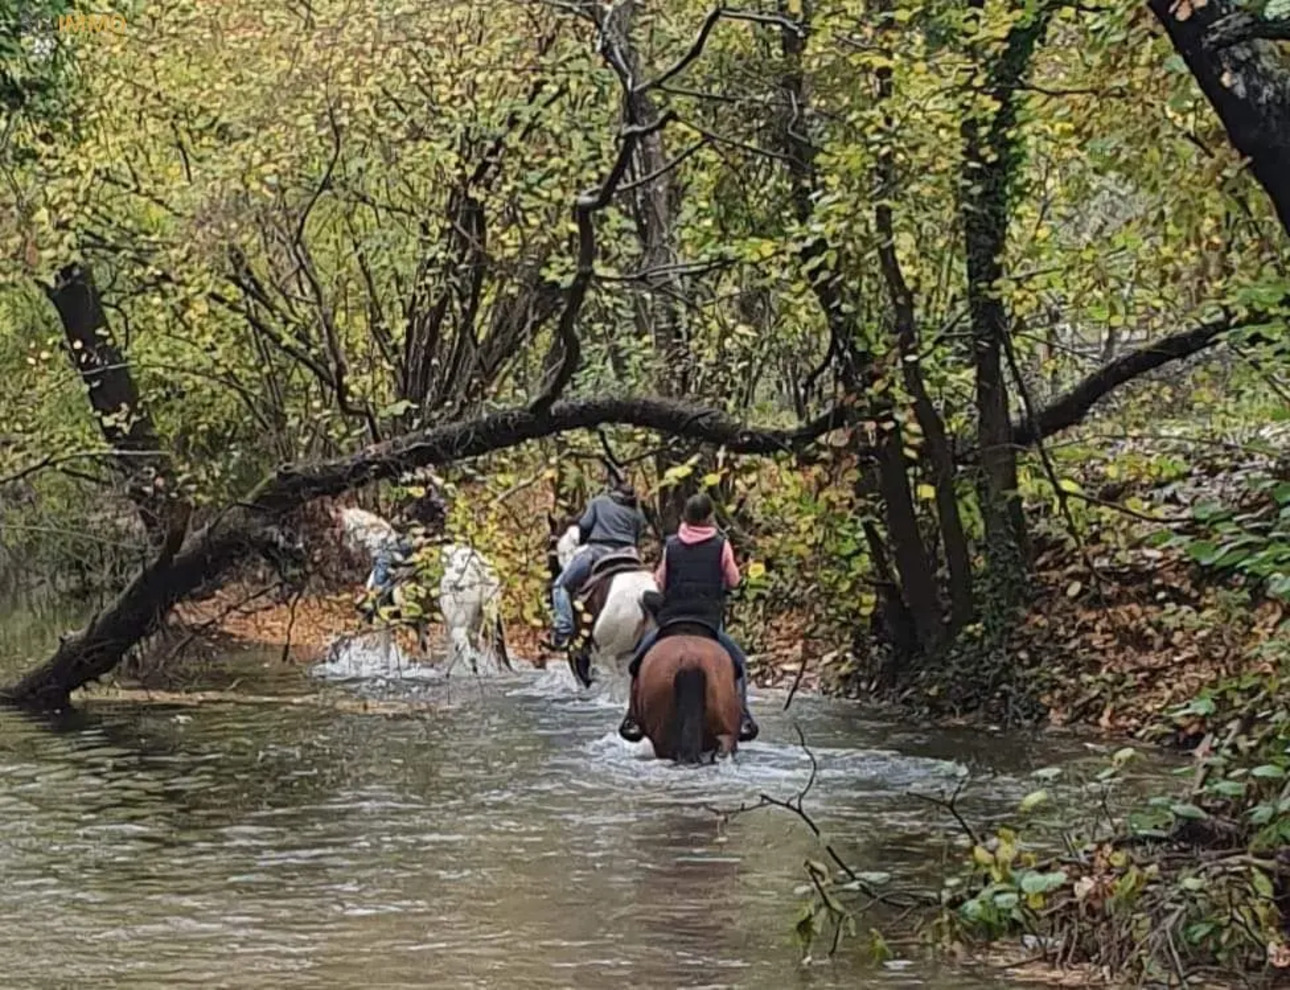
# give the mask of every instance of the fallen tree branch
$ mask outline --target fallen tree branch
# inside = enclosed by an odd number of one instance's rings
[[[1017,446],[1027,446],[1081,422],[1096,403],[1118,387],[1164,365],[1190,356],[1217,344],[1225,333],[1260,321],[1256,317],[1241,323],[1234,323],[1229,316],[1224,317],[1147,344],[1118,358],[1087,376],[1078,384],[1032,417],[1027,417],[1013,426],[1012,439]]]
[[[726,446],[733,453],[765,454],[796,451],[845,421],[842,409],[836,409],[794,430],[768,430],[745,426],[720,411],[652,398],[608,398],[560,402],[543,416],[523,407],[422,431],[368,447],[351,456],[314,464],[284,466],[267,478],[243,500],[228,507],[178,547],[167,546],[108,607],[93,617],[85,628],[62,640],[57,651],[46,663],[0,693],[0,698],[21,706],[48,709],[66,708],[71,691],[108,673],[134,644],[157,629],[172,607],[205,584],[220,578],[240,559],[258,546],[277,519],[319,497],[340,494],[378,481],[394,479],[410,469],[467,459],[564,432],[610,424],[630,425]]]

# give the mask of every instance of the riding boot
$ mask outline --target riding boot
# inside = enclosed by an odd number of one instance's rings
[[[746,677],[738,677],[736,684],[741,704],[741,718],[739,732],[739,742],[749,742],[755,740],[759,734],[759,727],[753,718],[749,710],[747,700],[747,684]]]
[[[636,694],[636,681],[633,675],[629,699],[628,710],[618,730],[620,737],[629,742],[636,743],[641,741],[644,737],[644,731],[637,721],[634,714]]]

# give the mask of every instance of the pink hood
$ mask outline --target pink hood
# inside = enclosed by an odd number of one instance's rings
[[[682,522],[676,534],[680,542],[690,545],[702,542],[717,535],[716,526],[697,526]],[[734,589],[740,582],[741,576],[730,544],[727,540],[723,547],[722,564],[724,584],[727,589]],[[666,560],[664,556],[655,573],[655,579],[661,591],[666,585]]]

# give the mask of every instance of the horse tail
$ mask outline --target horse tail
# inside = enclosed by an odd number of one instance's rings
[[[488,582],[489,586],[485,594],[485,599],[481,605],[483,632],[490,636],[493,649],[500,663],[510,670],[514,669],[510,660],[505,639],[504,621],[502,611],[501,585],[494,579]]]
[[[677,671],[673,678],[673,696],[672,737],[674,741],[676,761],[682,763],[700,763],[703,755],[706,718],[705,713],[705,704],[707,688],[707,674],[701,667],[689,667]]]

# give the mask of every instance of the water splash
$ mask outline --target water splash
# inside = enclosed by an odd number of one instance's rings
[[[309,668],[308,672],[311,677],[332,681],[421,682],[442,680],[444,675],[435,667],[415,661],[398,643],[390,630],[376,630],[355,635],[338,637],[331,642],[323,659]]]

